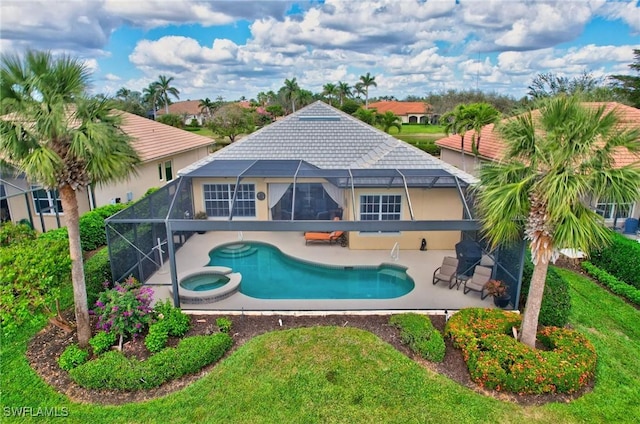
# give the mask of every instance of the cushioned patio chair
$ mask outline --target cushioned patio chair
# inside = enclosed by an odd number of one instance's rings
[[[333,242],[337,243],[342,242],[342,238],[345,231],[334,231],[329,233],[323,232],[307,232],[304,234],[305,240],[305,246],[310,242],[329,242],[330,246]]]
[[[457,283],[456,278],[456,272],[458,265],[458,258],[447,256],[443,258],[442,265],[435,270],[433,274],[433,280],[432,282],[435,286],[439,281],[444,281],[448,283],[450,289]]]
[[[467,279],[464,284],[464,294],[466,294],[470,291],[476,291],[481,293],[481,299],[484,299],[489,295],[484,293],[486,283],[491,279],[492,273],[492,268],[487,267],[478,265],[474,268],[474,272],[471,278]]]

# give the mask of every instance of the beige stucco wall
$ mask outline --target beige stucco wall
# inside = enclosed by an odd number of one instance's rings
[[[460,152],[445,148],[441,148],[441,152],[440,159],[447,163],[455,166],[460,169],[465,169],[467,173],[468,173],[478,177],[480,165],[486,161],[482,159],[478,160],[471,154],[465,153],[464,168],[462,162],[462,156]]]
[[[142,197],[148,189],[155,187],[163,187],[167,182],[165,178],[160,179],[158,169],[158,165],[162,163],[164,175],[164,163],[170,159],[172,162],[172,170],[173,178],[175,179],[179,170],[203,158],[208,155],[207,147],[202,147],[181,154],[146,162],[136,167],[137,174],[131,176],[128,180],[103,186],[97,186],[94,188],[96,207],[103,206],[112,203],[112,199],[120,198],[122,203],[127,202],[127,193],[131,192],[134,201]]]
[[[456,243],[460,241],[460,231],[418,231],[378,234],[350,232],[348,236],[350,249],[391,250],[397,241],[401,250],[416,250],[420,248],[422,237],[427,240],[427,249],[445,250],[453,249]],[[462,205],[457,189],[441,189],[411,188],[409,192],[415,220],[451,220],[462,219]],[[401,208],[402,220],[411,220],[409,206],[403,189],[356,189],[355,194],[356,207],[352,210],[359,211],[360,205],[360,195],[371,194],[398,194],[402,196],[402,203]],[[347,209],[351,209],[352,199],[348,199]]]
[[[427,249],[453,249],[456,243],[460,241],[460,231],[418,231],[380,234],[349,232],[349,247],[353,249],[378,250],[390,250],[397,241],[401,249],[419,249],[422,238],[427,239]],[[431,189],[415,188],[409,190],[415,219],[419,220],[449,220],[462,219],[462,205],[457,189]],[[401,214],[403,220],[411,220],[406,194],[402,188],[386,189],[355,189],[355,208],[351,208],[353,203],[350,189],[344,191],[344,211],[343,216],[345,220],[354,220],[353,210],[357,219],[359,208],[360,195],[371,194],[397,194],[402,196]],[[287,183],[291,180],[279,179],[257,179],[245,178],[240,183],[250,183],[255,184],[256,193],[263,191],[266,195],[265,201],[256,200],[256,220],[270,220],[270,214],[268,203],[268,183]],[[198,178],[193,180],[194,200],[196,212],[205,210],[203,194],[203,184],[236,184],[236,178]],[[322,180],[306,180],[303,182],[322,182]],[[243,219],[241,216],[234,219]]]
[[[23,219],[29,219],[29,213],[27,207],[27,200],[30,208],[34,226],[34,229],[41,232],[45,230],[49,230],[58,228],[58,223],[55,214],[42,214],[42,220],[36,210],[32,194],[28,193],[25,201],[25,195],[15,188],[8,184],[4,184],[8,196],[14,196],[7,199],[10,214],[12,222],[18,222]],[[82,214],[90,210],[89,198],[86,190],[78,190],[77,195],[79,213]],[[6,179],[9,183],[28,191],[31,185],[24,179]],[[64,212],[59,214],[60,226],[66,226]],[[19,194],[16,196],[12,195]]]

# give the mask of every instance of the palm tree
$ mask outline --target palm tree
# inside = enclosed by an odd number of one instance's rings
[[[174,78],[175,77],[167,77],[163,75],[159,75],[159,80],[155,84],[157,85],[158,95],[164,104],[165,108],[165,113],[168,114],[169,112],[168,107],[171,103],[169,96],[170,95],[179,100],[179,90],[174,87],[170,85]]]
[[[472,137],[472,151],[476,157],[479,155],[479,151],[481,138],[481,129],[487,125],[496,123],[500,117],[499,111],[489,104],[481,102],[482,103],[474,103],[467,106],[466,111],[470,123],[470,127],[474,130],[474,134]]]
[[[149,84],[149,86],[143,89],[143,101],[149,105],[152,108],[154,121],[157,119],[157,102],[159,95],[159,89],[157,83],[158,82],[154,82]]]
[[[402,129],[402,122],[401,118],[397,116],[391,111],[388,111],[383,114],[377,115],[378,122],[382,127],[384,132],[389,133],[390,128],[393,127],[397,128],[400,133]]]
[[[375,81],[375,76],[371,76],[369,72],[365,75],[360,76],[360,81],[362,85],[362,88],[364,88],[365,100],[365,108],[368,108],[368,95],[369,87],[372,86],[377,87],[377,83]]]
[[[135,164],[139,162],[137,154],[130,143],[130,139],[120,129],[120,117],[110,111],[109,100],[86,97],[90,73],[85,65],[77,59],[65,55],[54,59],[49,52],[28,51],[22,60],[18,55],[3,55],[1,60],[0,79],[1,109],[12,112],[0,119],[0,149],[4,160],[26,176],[28,180],[40,183],[47,189],[58,189],[68,231],[78,341],[81,347],[86,347],[91,336],[79,230],[79,217],[77,195],[78,190],[86,189],[89,184],[98,184],[126,179]]]
[[[472,128],[472,123],[467,112],[467,107],[463,104],[458,104],[454,109],[442,115],[440,119],[441,125],[444,125],[444,130],[447,135],[454,134],[460,135],[461,141],[462,169],[466,172],[465,156],[466,156],[464,148],[465,134],[468,130]]]
[[[520,332],[520,340],[531,347],[535,346],[539,314],[548,266],[562,248],[573,248],[588,253],[594,248],[609,244],[611,232],[604,227],[602,218],[583,203],[584,196],[590,194],[620,203],[633,202],[640,189],[640,167],[636,164],[616,168],[613,156],[614,149],[627,149],[634,154],[640,153],[640,130],[622,130],[618,125],[619,120],[615,112],[605,113],[603,107],[586,109],[573,97],[561,96],[543,101],[538,114],[526,113],[509,120],[499,131],[506,142],[504,161],[483,165],[480,172],[480,184],[478,190],[478,208],[486,236],[492,246],[522,238],[523,233],[529,242],[534,268]]]
[[[352,90],[349,84],[348,83],[339,81],[337,86],[337,90],[341,107],[343,106],[344,98],[352,95]]]
[[[212,114],[212,112],[216,105],[216,103],[212,101],[207,97],[208,98],[202,99],[201,98],[199,105],[200,111],[206,113],[208,118],[210,118]]]
[[[354,92],[356,96],[360,99],[361,99],[360,95],[364,96],[366,92],[366,91],[363,84],[360,82],[359,82],[354,85]]]
[[[119,99],[126,100],[130,97],[131,93],[131,90],[130,90],[125,87],[122,87],[116,92],[115,97]]]
[[[283,90],[285,101],[291,102],[292,112],[295,112],[295,101],[299,94],[300,88],[297,83],[295,76],[294,78],[290,79],[285,79],[284,84]]]
[[[329,105],[332,105],[332,101],[334,97],[336,97],[338,93],[336,85],[332,83],[328,83],[323,86],[323,90],[322,94],[327,97],[329,101]]]

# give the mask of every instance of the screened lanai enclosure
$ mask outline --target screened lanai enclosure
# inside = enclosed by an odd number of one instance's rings
[[[294,160],[214,160],[200,167],[182,170],[180,177],[108,219],[106,226],[113,281],[120,281],[131,275],[144,284],[161,269],[167,269],[175,305],[180,306],[180,286],[178,282],[178,268],[183,271],[176,258],[176,253],[187,246],[198,232],[208,232],[207,236],[214,238],[219,234],[234,232],[241,236],[242,232],[325,232],[342,231],[355,237],[359,235],[392,239],[399,234],[456,234],[457,241],[472,242],[482,253],[477,261],[466,263],[459,273],[469,275],[480,261],[489,259],[493,265],[494,278],[503,280],[510,288],[512,307],[517,309],[524,254],[524,243],[489,250],[481,236],[479,221],[474,217],[472,193],[469,184],[443,169],[319,169],[304,161]],[[445,219],[424,219],[424,209],[432,206],[422,198],[432,191],[450,193],[459,200],[459,207]],[[419,239],[415,245],[400,246],[404,249],[420,250]],[[208,219],[195,219],[198,212],[205,212]],[[430,275],[424,275],[425,283],[431,285]]]

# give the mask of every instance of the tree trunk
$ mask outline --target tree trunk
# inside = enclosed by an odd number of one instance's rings
[[[87,348],[91,333],[88,310],[87,297],[83,266],[82,252],[80,240],[78,203],[76,193],[69,185],[65,185],[59,190],[66,223],[68,231],[72,279],[78,342],[81,348]]]
[[[540,310],[545,286],[546,278],[549,262],[544,260],[539,260],[534,266],[532,277],[523,316],[520,339],[521,342],[533,348],[535,348],[539,314]]]

